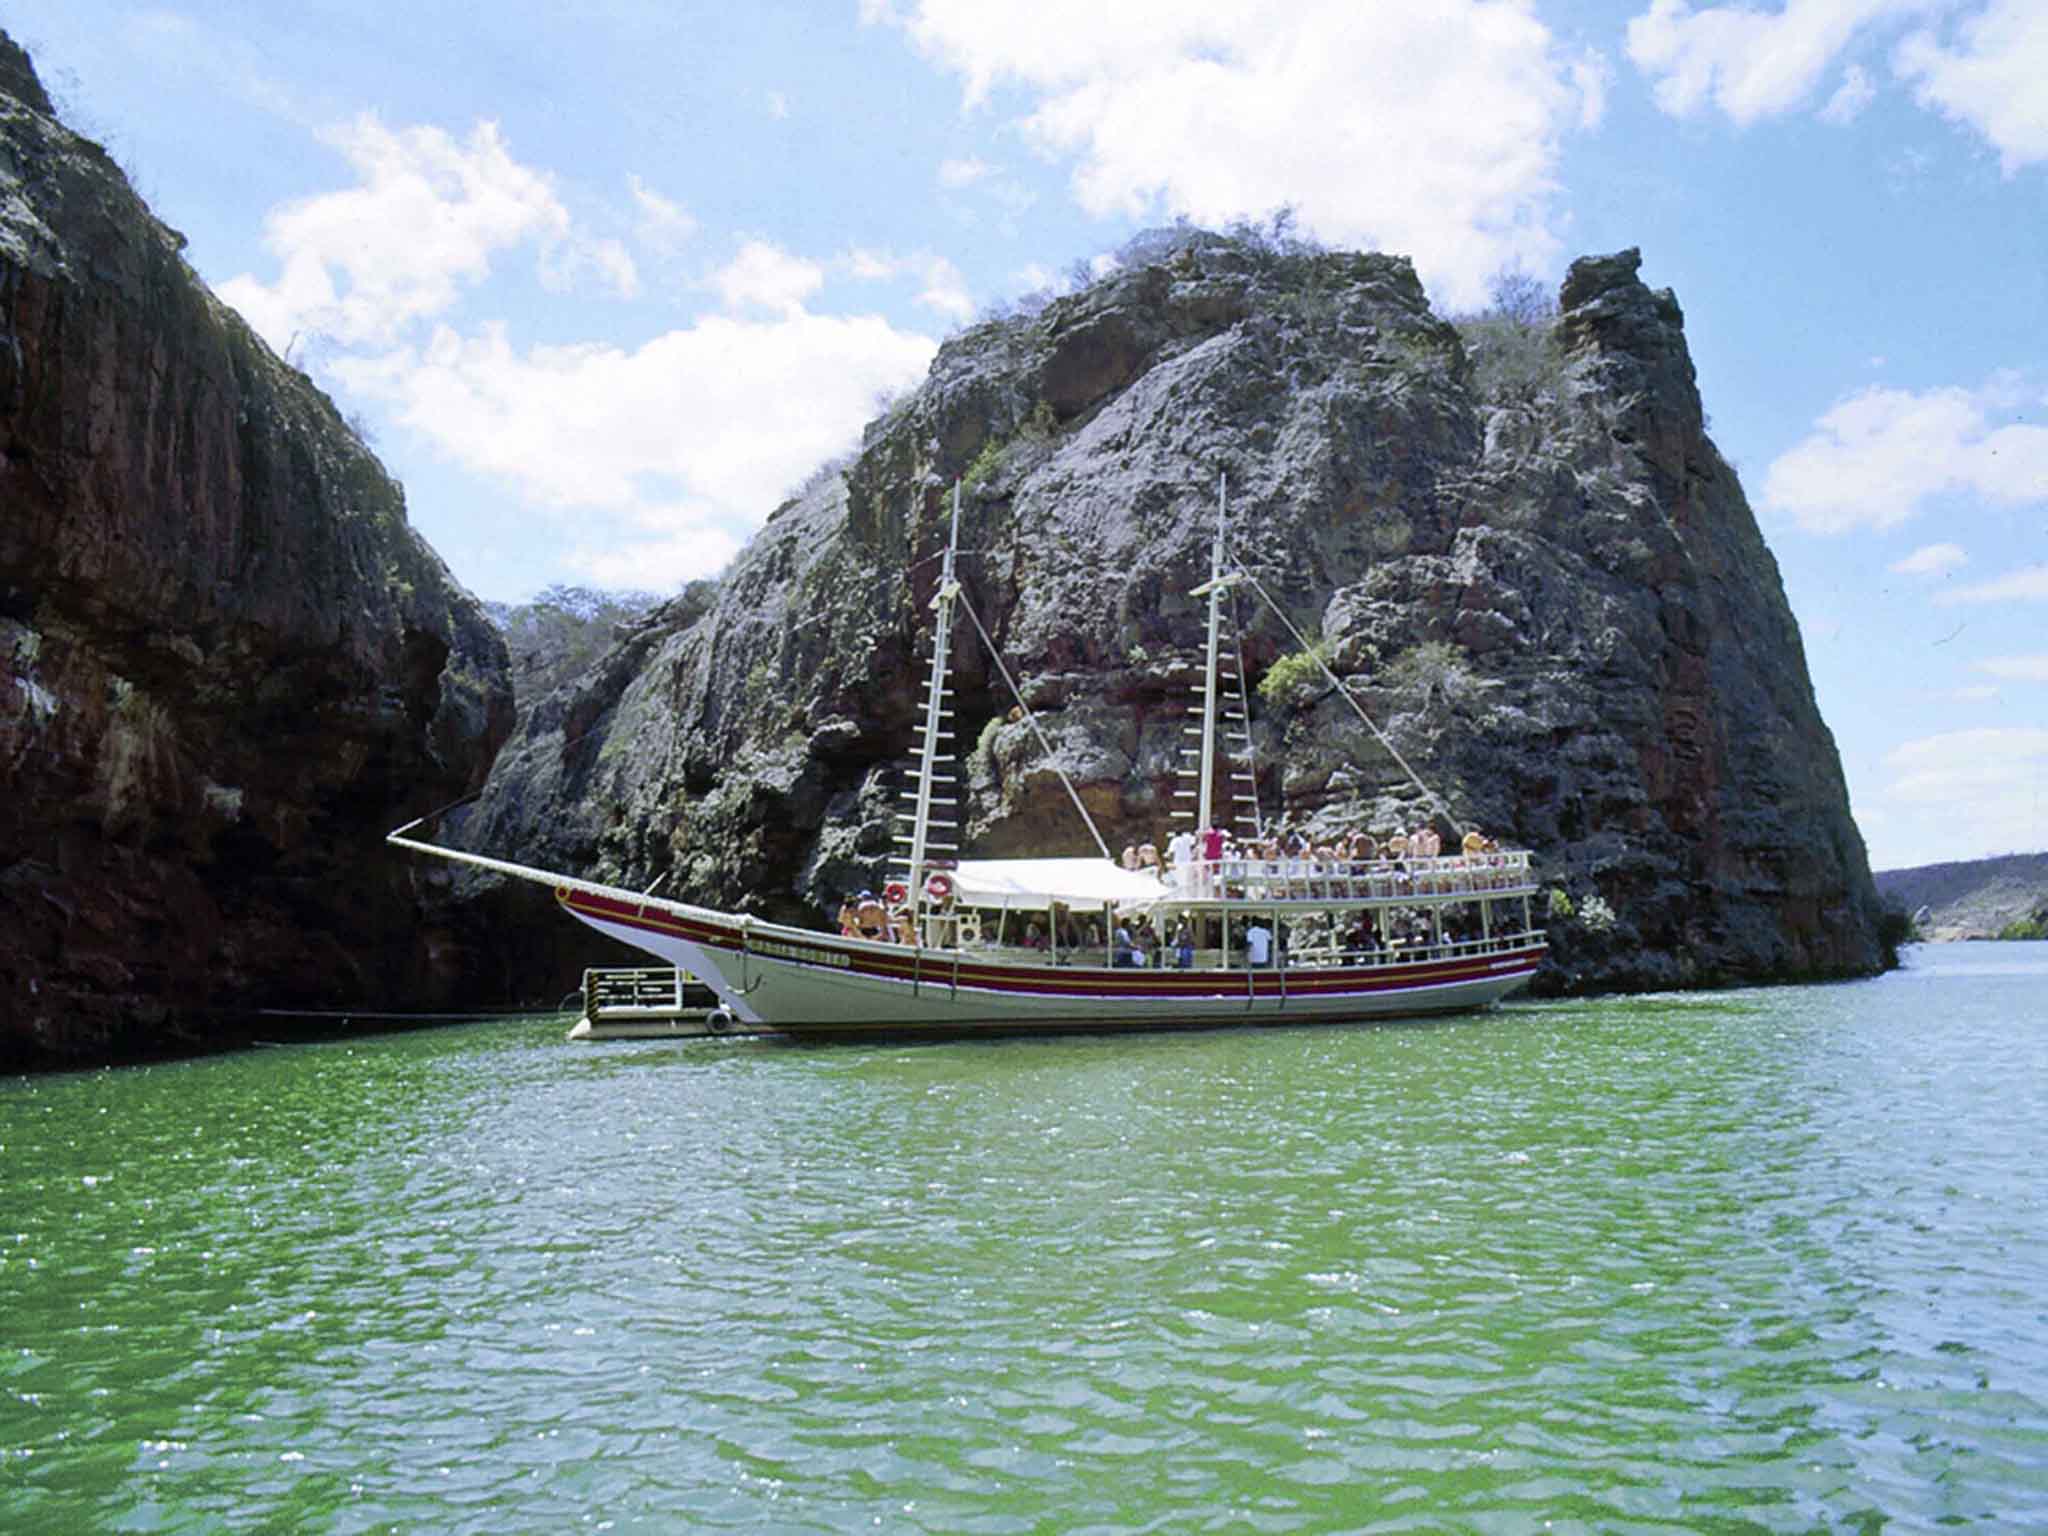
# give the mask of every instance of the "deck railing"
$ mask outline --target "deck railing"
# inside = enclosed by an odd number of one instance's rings
[[[1310,902],[1317,900],[1400,899],[1427,896],[1485,895],[1534,891],[1528,851],[1520,851],[1396,860],[1232,859],[1193,862],[1166,872],[1165,886],[1169,894],[1194,899],[1232,899]]]

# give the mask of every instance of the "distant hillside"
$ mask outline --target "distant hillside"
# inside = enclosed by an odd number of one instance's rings
[[[1913,914],[1929,909],[1919,926],[1923,937],[1942,940],[1992,937],[2012,923],[2048,915],[2048,853],[2035,853],[1876,872],[1874,879],[1885,905]]]

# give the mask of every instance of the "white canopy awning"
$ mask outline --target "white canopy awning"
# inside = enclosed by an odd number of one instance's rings
[[[1098,907],[1108,903],[1121,907],[1149,905],[1168,895],[1161,881],[1149,875],[1128,870],[1107,859],[1086,857],[991,860],[962,860],[953,872],[956,900],[968,905],[1043,909],[1055,902],[1074,907]]]

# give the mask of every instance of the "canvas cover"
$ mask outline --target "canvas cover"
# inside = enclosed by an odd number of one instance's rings
[[[956,900],[969,905],[1043,909],[1055,902],[1078,908],[1113,904],[1121,908],[1153,905],[1168,894],[1158,878],[1124,869],[1113,861],[1097,857],[960,861],[953,872]]]

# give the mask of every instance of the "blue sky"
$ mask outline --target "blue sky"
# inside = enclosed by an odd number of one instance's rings
[[[1303,227],[1329,242],[1409,253],[1442,310],[1478,303],[1488,274],[1513,262],[1554,282],[1574,255],[1640,246],[1646,281],[1678,292],[1716,442],[1739,470],[1782,571],[1877,868],[2048,847],[2048,14],[2045,0],[1298,0],[1294,3],[856,0],[711,6],[643,0],[130,4],[120,0],[0,0],[0,25],[30,49],[68,121],[111,147],[207,281],[368,427],[423,532],[479,595],[517,600],[557,580],[661,589],[719,569],[784,493],[854,441],[879,399],[916,383],[946,333],[1181,213],[1211,225],[1293,204]]]

